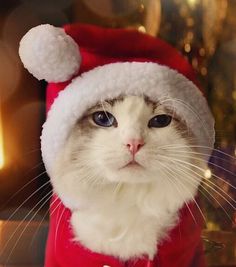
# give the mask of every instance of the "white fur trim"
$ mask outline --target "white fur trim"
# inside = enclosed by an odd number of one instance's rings
[[[81,58],[78,46],[74,40],[68,35],[65,32],[62,28],[58,28],[48,24],[40,25],[29,30],[20,42],[19,53],[21,59],[25,67],[32,74],[39,80],[45,79],[46,81],[53,82],[62,82],[70,79],[78,70],[81,62]]]
[[[204,146],[213,147],[214,141],[214,120],[208,107],[206,100],[198,88],[184,76],[166,66],[162,66],[155,63],[149,63],[127,62],[125,63],[115,63],[96,68],[75,79],[61,92],[48,113],[48,117],[44,125],[41,139],[42,155],[47,170],[50,175],[55,158],[58,152],[63,145],[70,131],[78,120],[88,108],[92,106],[99,101],[110,99],[123,95],[145,95],[156,101],[161,100],[164,106],[174,106],[176,113],[181,116],[198,139],[199,146]]]

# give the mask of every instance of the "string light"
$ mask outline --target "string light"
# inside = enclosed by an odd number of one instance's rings
[[[138,31],[144,33],[146,33],[146,28],[145,27],[141,25],[141,26],[138,27]]]
[[[144,4],[141,4],[139,7],[139,12],[142,13],[143,12],[145,8]]]
[[[197,58],[193,58],[192,61],[192,65],[196,70],[198,66],[198,59]]]
[[[203,56],[201,57],[205,56],[206,53],[204,48],[200,48],[199,52],[200,56]]]
[[[187,0],[190,7],[194,8],[198,3],[198,0]]]
[[[212,177],[212,173],[210,169],[206,169],[204,173],[204,177],[207,179],[210,179]]]
[[[202,67],[200,71],[203,76],[206,76],[207,74],[207,68],[206,67]]]
[[[236,91],[235,89],[232,93],[232,97],[235,101],[236,99]]]
[[[188,53],[191,51],[191,45],[188,43],[186,43],[184,47],[185,52]]]

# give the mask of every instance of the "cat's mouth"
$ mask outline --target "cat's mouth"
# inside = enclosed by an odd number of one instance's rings
[[[129,162],[124,166],[119,169],[132,168],[144,168],[142,165],[135,160],[134,159]]]

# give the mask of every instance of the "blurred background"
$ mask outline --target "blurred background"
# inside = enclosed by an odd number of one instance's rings
[[[58,26],[74,22],[90,23],[106,27],[121,28],[132,28],[147,34],[164,39],[178,49],[188,60],[195,70],[204,89],[210,106],[216,120],[216,149],[209,163],[209,168],[204,174],[203,188],[200,193],[201,207],[206,218],[203,235],[208,266],[236,266],[236,163],[235,159],[236,153],[236,0],[230,0],[4,0],[0,0],[0,7],[0,265],[7,262],[7,266],[42,266],[45,240],[47,233],[48,211],[50,187],[41,159],[39,138],[42,124],[45,119],[45,90],[46,84],[35,79],[23,68],[18,55],[18,48],[20,39],[30,28],[43,23],[49,23]],[[6,219],[10,219],[10,223],[5,224]],[[31,253],[24,254],[30,249]],[[31,243],[29,248],[25,244]]]

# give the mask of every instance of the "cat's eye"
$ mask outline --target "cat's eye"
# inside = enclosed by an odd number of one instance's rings
[[[99,112],[95,112],[92,114],[92,118],[95,123],[100,126],[105,127],[117,126],[117,122],[115,118],[111,113],[102,111],[97,111]]]
[[[152,128],[162,128],[167,126],[171,123],[172,117],[169,115],[165,114],[161,114],[156,116],[151,119],[150,120],[148,123],[148,127],[150,128],[154,127]]]

